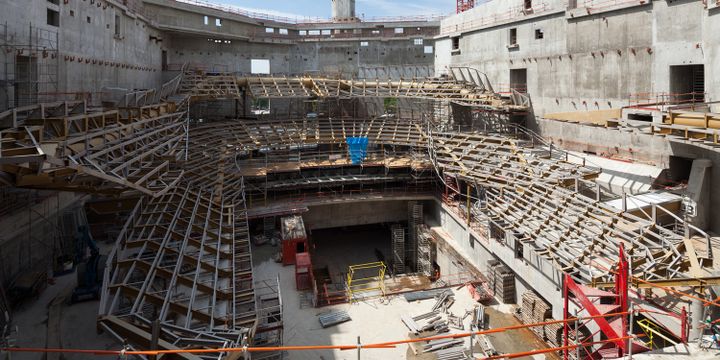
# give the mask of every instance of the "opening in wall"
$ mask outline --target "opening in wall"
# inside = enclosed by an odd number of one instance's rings
[[[460,38],[458,37],[453,37],[452,39],[451,37],[452,45],[451,50],[454,52],[459,52],[460,50]]]
[[[270,74],[270,60],[268,59],[251,59],[251,73],[254,74]]]
[[[670,186],[671,187],[686,185],[688,183],[692,167],[693,160],[694,159],[676,156],[670,156],[669,161],[669,167],[663,170],[659,176],[655,180],[653,184],[653,188],[662,188]]]
[[[689,103],[704,102],[705,84],[704,64],[695,64],[693,65],[682,65],[670,66],[670,83],[671,101],[682,103]]]
[[[16,106],[24,106],[37,103],[38,93],[38,66],[36,57],[24,56],[16,55],[15,74],[15,102]]]
[[[510,69],[510,84],[509,88],[517,91],[521,93],[527,93],[527,69]]]
[[[59,26],[59,12],[51,9],[47,9],[47,25],[49,25],[57,27]]]
[[[535,32],[535,39],[543,39],[544,37],[544,33],[542,29],[536,29]]]
[[[167,50],[162,50],[161,57],[161,64],[163,72],[168,70],[168,57]]]
[[[118,37],[120,36],[120,29],[121,25],[120,20],[121,22],[120,17],[119,15],[115,15],[115,36]]]
[[[511,47],[517,47],[517,28],[512,28],[510,29],[509,30],[509,37],[508,42],[509,42],[508,46]]]

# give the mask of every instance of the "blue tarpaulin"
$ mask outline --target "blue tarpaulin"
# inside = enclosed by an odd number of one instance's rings
[[[352,164],[356,165],[361,164],[367,155],[368,137],[348,137],[346,141],[348,145],[350,155]]]

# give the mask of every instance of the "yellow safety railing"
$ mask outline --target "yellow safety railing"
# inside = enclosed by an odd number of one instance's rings
[[[648,341],[646,341],[646,345],[651,348],[654,348],[654,338],[657,337],[661,338],[666,343],[660,344],[660,348],[661,347],[667,346],[668,342],[670,344],[676,345],[678,342],[662,334],[660,327],[648,319],[644,319],[637,322],[637,324],[643,331],[647,335]]]
[[[373,263],[368,263],[349,266],[347,277],[347,285],[348,299],[350,302],[359,297],[356,295],[380,291],[381,296],[385,296],[385,280],[386,265],[382,262],[371,262]]]

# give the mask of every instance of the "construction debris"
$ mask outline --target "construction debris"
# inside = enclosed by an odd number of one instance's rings
[[[482,352],[487,356],[494,356],[499,355],[499,353],[491,342],[487,335],[483,334],[482,334],[478,336],[478,343],[481,348]]]
[[[460,360],[473,359],[469,355],[465,348],[461,347],[451,347],[451,348],[440,350],[435,353],[438,360]]]
[[[454,297],[451,291],[448,290],[438,295],[436,304],[433,306],[432,310],[435,311],[441,310],[445,313],[450,306],[455,302]]]
[[[434,340],[427,343],[423,347],[424,352],[432,352],[453,347],[458,345],[462,345],[464,342],[463,340],[447,339],[442,339],[438,340]]]

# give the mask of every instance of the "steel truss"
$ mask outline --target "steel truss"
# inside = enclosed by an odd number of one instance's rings
[[[26,111],[23,120],[13,115],[15,127],[0,131],[0,173],[6,181],[17,187],[37,188],[115,194],[131,189],[153,196],[161,195],[176,185],[184,172],[176,165],[184,153],[187,126],[181,112],[175,112],[173,104],[161,104],[149,106],[96,112],[90,112],[80,103],[59,103],[39,106]]]
[[[126,224],[107,263],[111,268],[105,273],[99,315],[100,324],[113,333],[131,338],[137,344],[148,346],[146,334],[151,331],[151,319],[158,319],[161,327],[162,347],[167,349],[191,347],[220,347],[237,346],[253,334],[256,318],[249,240],[244,205],[213,201],[216,192],[212,189],[196,189],[191,186],[180,186],[159,197],[141,199]],[[134,331],[127,331],[127,327],[133,327]]]

